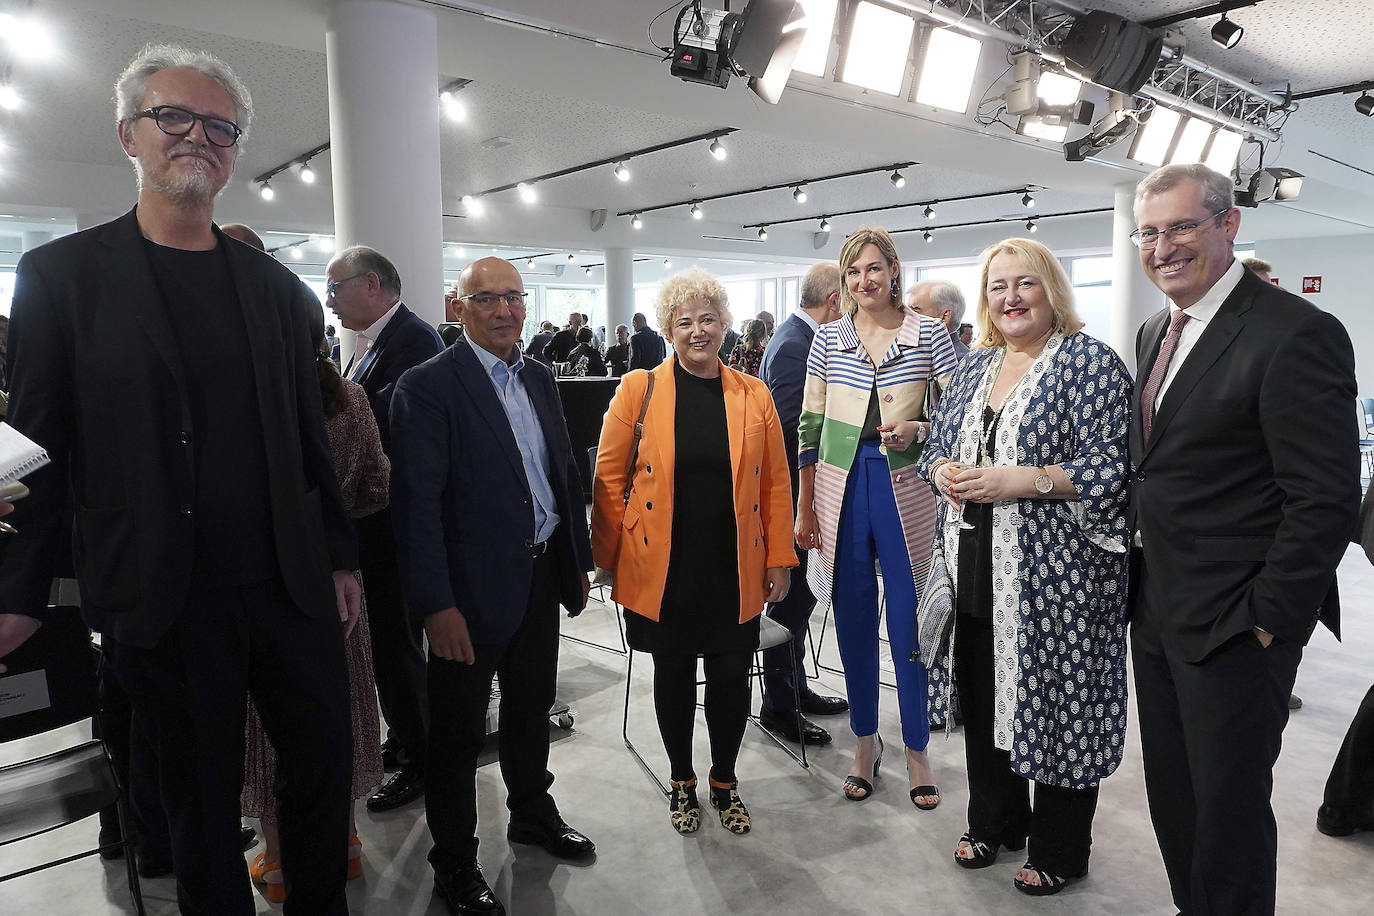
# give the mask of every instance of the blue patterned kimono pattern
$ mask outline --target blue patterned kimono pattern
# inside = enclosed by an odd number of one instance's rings
[[[1024,499],[994,505],[993,599],[995,694],[995,743],[1010,752],[1014,772],[1038,782],[1075,789],[1095,785],[1114,771],[1122,759],[1127,721],[1126,627],[1127,569],[1126,547],[1127,451],[1131,380],[1125,365],[1110,347],[1080,332],[1064,337],[1056,333],[1004,403],[996,450],[998,465],[1060,465],[1079,493],[1079,501]],[[979,348],[964,361],[933,417],[933,434],[917,468],[928,479],[930,464],[943,456],[974,465],[977,461],[982,412],[1004,351]],[[953,577],[958,575],[958,530],[948,506],[941,499],[936,538]],[[942,665],[930,672],[932,720],[944,717],[952,671]]]

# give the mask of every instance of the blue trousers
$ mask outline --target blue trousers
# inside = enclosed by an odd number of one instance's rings
[[[904,744],[914,750],[925,750],[930,736],[927,709],[927,673],[920,660],[909,660],[916,643],[915,622],[916,597],[909,557],[896,507],[887,460],[876,444],[862,443],[847,480],[837,533],[833,593],[835,625],[850,704],[850,727],[857,737],[878,732],[879,652],[879,615],[875,560],[882,570],[885,589],[888,634],[894,663]]]

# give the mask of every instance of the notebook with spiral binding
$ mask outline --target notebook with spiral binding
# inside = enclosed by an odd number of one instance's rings
[[[43,448],[6,423],[0,422],[0,487],[14,482],[49,463],[49,457]]]

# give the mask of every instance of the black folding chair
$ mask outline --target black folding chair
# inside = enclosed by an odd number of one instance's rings
[[[98,708],[95,658],[89,632],[75,607],[52,608],[53,618],[4,660],[8,670],[0,676],[0,744],[36,736],[95,716]],[[110,805],[117,806],[122,824],[132,823],[123,802],[114,766],[101,740],[90,740],[49,754],[0,767],[0,849],[93,816]],[[138,916],[145,914],[137,870],[135,842],[126,828],[124,839],[0,876],[0,883],[121,847],[125,853],[130,893]]]

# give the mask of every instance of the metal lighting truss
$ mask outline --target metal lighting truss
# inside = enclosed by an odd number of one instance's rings
[[[1286,112],[1286,101],[1167,45],[1150,79],[1135,95],[1259,139],[1273,141],[1280,137],[1276,128],[1270,126]],[[1063,0],[879,0],[882,5],[907,12],[975,38],[996,40],[1015,49],[1024,47],[1055,63],[1066,63],[1056,47],[1076,17],[1085,14],[1088,8]]]

